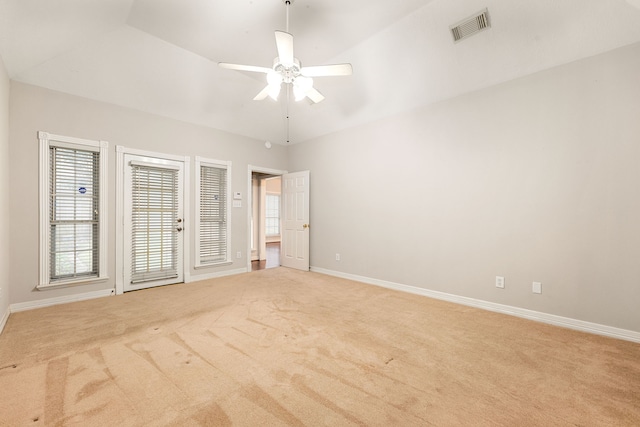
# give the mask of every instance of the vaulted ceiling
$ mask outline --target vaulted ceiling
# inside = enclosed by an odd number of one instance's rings
[[[315,87],[327,98],[321,103],[265,100],[251,100],[265,85],[265,75],[221,69],[216,64],[221,61],[270,67],[276,54],[274,30],[286,30],[286,6],[282,0],[0,0],[0,54],[13,80],[277,143],[295,143],[469,92],[640,41],[640,0],[294,0],[289,8],[289,30],[294,36],[294,52],[305,66],[350,62],[355,70],[353,76],[315,78]],[[448,27],[487,7],[492,28],[455,44]]]

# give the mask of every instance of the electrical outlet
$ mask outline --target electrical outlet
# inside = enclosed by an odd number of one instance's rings
[[[241,259],[242,257],[242,252],[240,251],[238,251],[236,255],[237,259]]]
[[[540,294],[541,294],[541,282],[533,282],[532,287],[532,289],[533,293]]]
[[[340,254],[338,253],[336,253],[335,258],[336,261],[340,261],[341,259]]]
[[[498,288],[505,288],[505,278],[502,276],[496,276],[495,281],[495,286]]]

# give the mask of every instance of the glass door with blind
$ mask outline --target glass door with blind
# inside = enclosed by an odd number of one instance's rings
[[[124,291],[129,291],[163,285],[183,282],[183,196],[184,166],[183,162],[126,154],[124,158],[125,164],[124,185],[125,189],[124,220]]]

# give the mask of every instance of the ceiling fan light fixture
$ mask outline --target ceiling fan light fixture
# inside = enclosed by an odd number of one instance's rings
[[[269,97],[273,99],[275,101],[277,101],[281,88],[281,86],[279,85],[269,85],[268,88],[268,93]]]
[[[270,71],[267,75],[267,83],[271,86],[280,86],[283,80],[283,78],[281,74],[275,71]]]
[[[252,99],[259,101],[269,97],[277,101],[283,83],[292,85],[296,101],[307,98],[314,104],[322,101],[326,98],[313,87],[313,77],[334,76],[351,76],[353,71],[351,64],[345,63],[320,66],[302,67],[300,61],[294,56],[293,45],[293,36],[289,31],[289,7],[295,0],[282,0],[286,6],[287,16],[286,31],[275,31],[276,48],[278,55],[273,61],[273,65],[271,69],[265,67],[219,62],[218,65],[223,68],[239,71],[245,71],[265,73],[268,84]],[[287,107],[290,94],[287,86]]]
[[[313,88],[313,79],[309,77],[299,76],[294,79],[293,85],[293,89],[296,102],[304,99],[309,91]]]
[[[295,101],[300,101],[306,97],[306,94],[298,87],[294,86],[293,90],[294,94]]]
[[[272,98],[275,101],[278,97],[281,89],[281,85],[283,78],[281,74],[275,71],[271,71],[267,74],[268,92],[268,96]]]

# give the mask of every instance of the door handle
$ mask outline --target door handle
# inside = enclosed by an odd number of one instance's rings
[[[310,225],[308,224],[303,224],[303,229],[311,228],[310,227]]]

